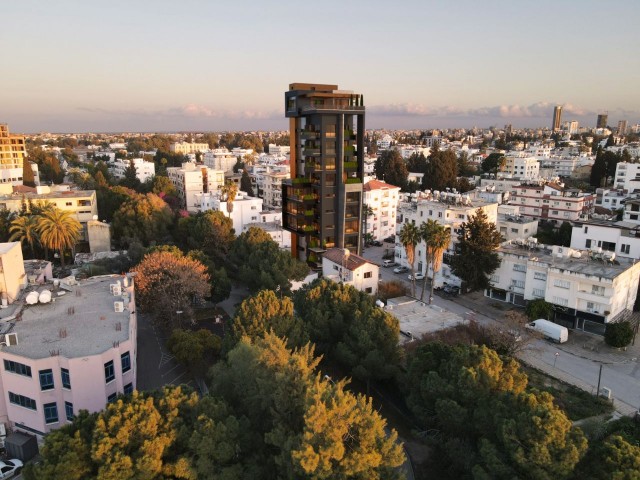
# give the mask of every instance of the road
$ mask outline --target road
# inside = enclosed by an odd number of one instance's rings
[[[614,352],[609,354],[597,353],[581,348],[585,342],[603,346],[598,350],[614,350],[605,346],[601,338],[581,332],[570,331],[569,340],[566,344],[558,345],[545,340],[534,340],[520,356],[522,360],[550,375],[595,394],[601,365],[602,369],[600,386],[610,388],[617,412],[631,416],[640,406],[640,364],[637,360],[640,356],[640,346],[626,352]],[[433,303],[465,318],[472,312],[475,319],[482,324],[491,325],[500,324],[503,313],[489,306],[492,301],[474,294],[453,298],[444,298],[435,294]],[[393,268],[380,267],[380,281],[400,280],[410,287],[411,283],[408,279],[409,272],[394,275]],[[364,257],[380,264],[385,250],[394,246],[385,242],[384,247],[367,247],[363,253]],[[422,282],[416,282],[416,296],[420,297]],[[428,284],[424,299],[429,297]]]

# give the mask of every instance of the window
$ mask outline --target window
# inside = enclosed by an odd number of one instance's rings
[[[8,360],[4,360],[4,366],[6,371],[25,376],[32,377],[31,367],[20,363]]]
[[[131,365],[130,354],[129,352],[125,352],[125,353],[121,355],[121,359],[122,373],[129,372],[127,371],[131,370]]]
[[[372,287],[368,287],[365,289],[365,293],[370,294],[372,293]]]
[[[540,272],[534,272],[534,279],[546,281],[547,277],[546,273]]]
[[[626,244],[621,244],[621,245],[620,249],[621,253],[629,254],[630,250],[630,245]]]
[[[124,386],[124,394],[127,395],[133,393],[133,387],[132,383],[129,383]]]
[[[499,283],[499,275],[491,275],[490,280],[493,283]]]
[[[554,215],[558,215],[558,211],[557,210],[553,210],[552,213]]]
[[[42,391],[54,389],[54,381],[52,369],[47,369],[45,370],[39,370],[39,376],[41,389]]]
[[[554,279],[554,286],[561,288],[568,289],[571,287],[570,282],[568,281],[556,279],[555,281]]]
[[[62,384],[63,388],[69,389],[71,388],[69,370],[65,368],[61,368],[61,372]]]
[[[73,406],[74,405],[70,402],[65,401],[65,414],[68,421],[73,421],[74,417]]]
[[[591,292],[593,295],[604,296],[605,292],[605,288],[604,286],[592,285],[592,290]]]
[[[36,410],[36,402],[32,399],[9,391],[9,399],[10,403],[26,408],[33,410]]]
[[[114,403],[117,398],[117,392],[115,392],[113,393],[107,397],[107,402],[110,403]]]
[[[514,233],[518,233],[518,229],[516,228],[511,228],[511,232]]]
[[[561,306],[568,306],[568,299],[554,296],[553,299],[553,303],[557,304]]]
[[[538,298],[544,298],[545,294],[545,293],[544,289],[533,289],[532,293],[534,294],[532,295]]]
[[[44,413],[45,421],[46,424],[57,423],[58,421],[58,412],[57,405],[54,401],[53,403],[48,403],[43,405],[43,409]]]
[[[512,286],[518,288],[524,288],[525,286],[525,282],[522,280],[512,280],[511,283]]]
[[[527,269],[526,265],[518,264],[514,264],[513,266],[513,270],[519,272],[526,272],[527,270]]]
[[[585,243],[585,247],[587,248],[591,248],[591,243],[593,242],[589,239],[587,239]]]
[[[105,362],[104,366],[105,380],[107,384],[115,379],[114,362],[110,361],[106,363]]]
[[[372,278],[372,272],[365,272],[364,274],[364,278]]]

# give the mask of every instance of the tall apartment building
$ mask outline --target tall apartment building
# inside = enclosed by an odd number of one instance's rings
[[[364,201],[365,205],[371,208],[372,214],[363,219],[366,224],[366,233],[372,235],[373,240],[380,240],[396,234],[396,216],[399,200],[400,192],[400,188],[378,180],[371,180],[364,185]]]
[[[115,178],[118,179],[124,178],[127,169],[132,161],[136,170],[136,178],[142,183],[144,183],[151,178],[155,176],[155,163],[152,161],[146,161],[142,158],[135,158],[133,159],[116,159],[113,163],[109,163],[109,168],[112,172]]]
[[[522,215],[542,220],[553,221],[559,225],[565,221],[573,222],[579,220],[581,216],[593,213],[595,202],[595,195],[575,189],[565,189],[555,184],[538,185],[524,184],[513,187],[511,204],[519,206]]]
[[[224,171],[213,170],[205,166],[195,164],[190,162],[186,162],[180,167],[171,167],[167,168],[167,174],[170,180],[176,189],[181,199],[183,207],[188,211],[194,213],[200,210],[197,194],[207,193],[211,192],[215,193],[225,182]]]
[[[627,124],[628,124],[627,120],[621,120],[619,121],[618,122],[618,126],[617,131],[618,135],[622,135],[626,134],[627,130]]]
[[[0,183],[9,183],[15,186],[23,184],[22,180],[23,174],[23,162],[26,157],[25,136],[10,135],[9,129],[7,124],[0,124]],[[37,165],[30,163],[34,174],[35,184],[40,185]]]
[[[282,181],[283,227],[292,233],[292,256],[309,261],[310,257],[318,259],[330,247],[346,248],[360,255],[362,237],[361,227],[365,117],[365,109],[362,96],[349,91],[339,90],[337,85],[293,83],[285,94],[285,116],[290,119],[290,167],[291,179]]]
[[[558,105],[554,107],[552,126],[552,132],[553,130],[555,132],[561,130],[562,105]]]
[[[210,149],[208,143],[179,142],[175,142],[170,144],[170,152],[182,154],[194,154],[198,152],[204,152]]]
[[[621,189],[631,193],[640,190],[640,164],[624,162],[619,162],[616,166],[616,172],[614,182],[614,187],[617,189]]]
[[[537,179],[539,175],[540,164],[538,160],[532,157],[518,155],[516,156],[506,156],[503,173],[512,177],[519,178],[525,180],[530,180]]]
[[[214,170],[220,170],[224,172],[228,172],[232,171],[237,162],[237,157],[230,152],[225,148],[220,148],[205,152],[203,156],[203,161],[204,165]]]
[[[597,117],[597,121],[596,128],[601,129],[603,129],[607,127],[608,119],[608,114],[599,114]]]

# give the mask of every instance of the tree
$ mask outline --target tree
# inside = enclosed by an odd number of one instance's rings
[[[470,177],[475,173],[476,169],[470,164],[467,151],[461,151],[457,159],[457,166],[458,166],[457,170],[459,175],[463,177]]]
[[[396,149],[391,149],[383,152],[377,159],[374,167],[376,177],[384,181],[389,184],[400,187],[403,191],[406,188],[408,175],[407,167],[404,160],[400,154]]]
[[[251,291],[256,292],[263,289],[274,290],[279,289],[284,292],[289,292],[291,287],[291,280],[303,280],[310,270],[307,264],[294,258],[287,252],[281,249],[268,233],[257,227],[250,227],[247,231],[243,232],[233,243],[230,253],[229,258],[237,270],[238,277]]]
[[[134,161],[134,160],[130,158],[128,166],[124,169],[124,176],[119,184],[131,189],[136,191],[140,190],[141,183],[137,176],[137,172]]]
[[[12,241],[18,240],[24,245],[25,242],[29,247],[31,252],[31,258],[35,258],[35,246],[39,241],[39,217],[35,215],[22,215],[24,216],[19,216],[12,221],[9,230],[12,236],[7,240]]]
[[[240,190],[247,193],[247,195],[252,196],[254,195],[253,189],[250,176],[246,170],[244,170],[241,177],[240,186]]]
[[[227,212],[230,216],[233,210],[233,202],[237,195],[238,189],[238,185],[234,182],[228,179],[225,184],[219,188],[223,199],[226,203]]]
[[[168,230],[173,221],[173,215],[168,205],[159,197],[153,193],[141,194],[134,193],[125,199],[113,216],[113,228],[114,238],[124,246],[128,245],[133,239],[139,240],[145,247],[158,242],[162,242],[168,235]]]
[[[0,243],[4,243],[10,241],[9,239],[12,235],[10,229],[12,223],[16,217],[16,214],[5,207],[1,207],[0,210]]]
[[[468,292],[490,287],[489,276],[500,266],[500,259],[496,251],[503,240],[494,223],[490,223],[486,214],[482,209],[478,209],[475,215],[469,217],[467,222],[462,223],[451,264],[452,272],[464,282]]]
[[[553,312],[553,305],[547,302],[543,299],[536,299],[528,302],[525,311],[527,316],[530,320],[541,319],[550,319]]]
[[[30,187],[35,187],[35,178],[33,170],[30,163],[26,157],[23,160],[23,176],[22,174],[23,185]]]
[[[175,329],[172,333],[169,342],[169,348],[176,360],[194,374],[203,374],[206,370],[213,362],[214,358],[218,356],[221,350],[221,341],[220,337],[205,329],[194,331]]]
[[[628,321],[621,321],[623,322],[611,323],[607,323],[605,331],[605,340],[608,345],[617,348],[625,347],[631,343],[634,333],[632,324]]]
[[[232,220],[219,211],[206,211],[178,219],[178,233],[177,238],[182,246],[186,249],[201,249],[217,266],[227,262],[230,250],[235,238]]]
[[[433,294],[436,274],[440,271],[442,264],[442,260],[444,252],[449,246],[451,242],[451,235],[449,227],[439,224],[434,220],[430,219],[423,224],[425,228],[421,228],[422,239],[425,243],[426,247],[426,252],[427,274],[430,266],[432,271],[431,290],[429,300],[430,305],[433,299]],[[425,281],[423,285],[421,296],[421,301],[423,298]]]
[[[174,185],[169,178],[165,176],[155,175],[153,178],[153,180],[151,192],[162,197],[163,193],[166,196],[176,196],[177,192]]]
[[[192,305],[195,300],[207,297],[210,291],[209,278],[204,265],[197,261],[181,255],[159,250],[146,255],[140,263],[131,270],[137,273],[135,283],[137,302],[142,309],[153,314],[156,322],[162,327],[169,331],[175,328],[181,328],[183,323],[191,319]]]
[[[504,156],[500,153],[492,153],[486,157],[481,164],[481,168],[484,173],[493,173],[497,178],[498,171],[504,166],[505,160]]]
[[[573,226],[570,222],[564,221],[561,225],[558,232],[559,242],[560,245],[568,247],[571,243],[571,239],[573,228]]]
[[[595,480],[637,480],[640,469],[640,448],[637,444],[637,438],[628,439],[619,434],[615,434],[608,437],[602,442],[593,442],[593,446],[590,446],[590,450],[576,470],[573,478],[587,478]]]
[[[605,148],[613,146],[615,146],[615,140],[614,135],[612,132],[607,139],[605,146]]]
[[[405,223],[402,227],[399,233],[399,239],[405,250],[408,262],[410,266],[412,278],[412,296],[415,296],[415,250],[416,246],[421,240],[419,228],[412,223]]]
[[[426,189],[431,189],[443,191],[447,188],[455,188],[457,184],[457,159],[455,154],[452,150],[440,151],[437,143],[433,147],[429,156],[429,162],[423,180],[422,186]]]
[[[60,254],[61,265],[64,267],[65,263],[64,259],[66,250],[72,249],[81,238],[82,230],[81,224],[72,216],[72,212],[62,210],[54,207],[45,209],[38,217],[37,222],[37,232],[39,240],[45,249],[58,250]]]
[[[362,203],[362,212],[363,232],[363,236],[365,244],[372,241],[368,239],[368,234],[367,230],[368,224],[368,218],[374,214],[374,210],[369,205]]]
[[[428,163],[427,159],[422,151],[421,153],[415,153],[411,154],[407,160],[407,168],[409,172],[416,173],[426,173],[428,168]]]
[[[253,340],[272,332],[279,337],[285,338],[290,347],[302,346],[306,343],[308,337],[303,326],[301,319],[294,314],[293,301],[288,297],[279,297],[272,290],[262,290],[255,295],[244,300],[237,311],[231,325],[231,335],[236,342],[245,336]]]

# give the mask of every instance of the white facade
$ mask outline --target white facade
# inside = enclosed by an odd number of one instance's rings
[[[168,177],[176,189],[178,194],[182,201],[182,205],[188,212],[196,212],[201,210],[197,195],[205,193],[213,193],[218,192],[219,188],[224,185],[225,181],[224,172],[219,170],[214,170],[202,165],[198,165],[191,163],[183,163],[182,167],[171,167],[167,168]]]
[[[196,194],[195,196],[199,211],[215,210],[222,212],[232,220],[235,231],[239,233],[245,231],[245,225],[258,222],[261,220],[260,214],[263,209],[263,200],[259,198],[247,196],[245,192],[239,191],[236,197],[232,203],[232,212],[228,212],[227,207],[227,202],[220,199],[220,195],[216,192]]]
[[[504,212],[501,211],[502,206],[498,208],[497,228],[499,232],[505,240],[527,239],[535,235],[538,229],[538,221],[523,216],[518,213]]]
[[[582,216],[593,213],[595,202],[595,195],[586,193],[573,189],[565,189],[553,184],[545,185],[521,185],[514,187],[511,204],[519,206],[522,214],[532,218],[553,221],[557,223],[576,221]]]
[[[637,164],[625,162],[620,162],[617,164],[614,184],[615,188],[625,190],[629,192],[640,191],[640,164]]]
[[[506,156],[505,168],[502,174],[508,175],[508,176],[525,180],[533,180],[538,178],[540,165],[537,159],[532,157],[510,156]]]
[[[290,178],[290,174],[282,172],[265,172],[260,175],[261,179],[261,191],[265,206],[276,208],[282,208],[282,181]]]
[[[336,248],[332,248],[323,253],[322,264],[323,277],[339,282],[351,285],[356,289],[372,295],[376,295],[379,278],[379,266],[345,249]]]
[[[224,172],[231,172],[236,164],[237,162],[237,157],[233,155],[225,148],[221,148],[208,151],[205,152],[203,156],[203,164],[213,170],[220,170]]]
[[[623,221],[636,226],[640,226],[640,200],[636,199],[627,200],[624,206]]]
[[[288,145],[281,145],[269,144],[268,147],[269,155],[282,156],[288,156],[290,153],[290,146]]]
[[[631,314],[636,297],[640,272],[640,263],[624,258],[614,260],[611,254],[602,254],[555,246],[542,249],[534,243],[525,245],[505,244],[499,250],[501,264],[491,278],[492,288],[484,292],[492,298],[523,305],[529,300],[542,299],[555,305],[554,319],[572,328],[584,329],[596,333],[603,333],[605,323],[626,318]]]
[[[554,175],[561,177],[569,177],[573,175],[574,171],[581,161],[584,160],[584,157],[572,156],[550,156],[540,162],[541,167],[547,169],[552,169]]]
[[[0,184],[9,184],[13,186],[23,185],[23,166],[13,168],[0,168]],[[28,162],[33,172],[34,178],[34,182],[36,186],[40,185],[40,179],[38,167],[37,163]]]
[[[126,170],[129,166],[132,160],[136,171],[136,176],[141,183],[144,183],[155,176],[155,163],[153,162],[146,161],[142,158],[136,158],[132,159],[117,159],[112,163],[109,166],[115,178],[119,179],[124,178]]]
[[[602,188],[596,188],[596,196],[595,205],[611,210],[616,210],[624,207],[625,200],[631,196],[623,190],[614,190]]]
[[[400,188],[377,180],[373,180],[365,184],[363,188],[364,195],[363,199],[363,203],[372,209],[373,214],[366,218],[366,233],[372,235],[374,240],[380,240],[396,234],[396,215],[399,202]]]
[[[624,222],[618,222],[614,223],[589,221],[590,222],[579,223],[573,226],[570,247],[574,249],[593,250],[599,252],[613,252],[618,257],[640,259],[640,229]]]
[[[170,152],[182,154],[191,154],[199,152],[204,152],[210,149],[208,143],[179,142],[174,143],[170,144]]]

